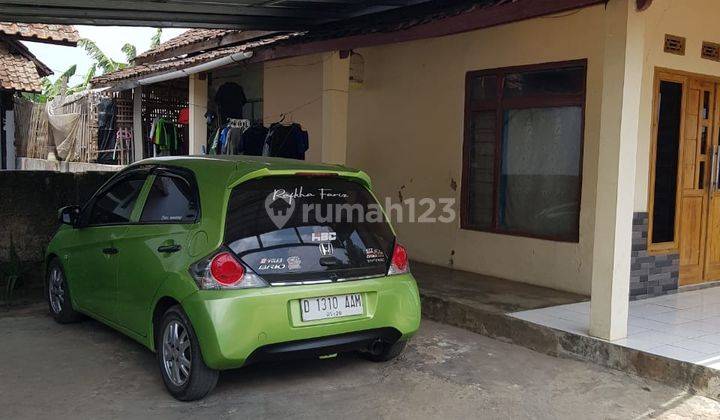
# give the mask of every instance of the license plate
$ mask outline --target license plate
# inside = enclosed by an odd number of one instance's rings
[[[310,321],[344,317],[363,314],[363,304],[361,294],[357,293],[353,294],[309,298],[300,300],[301,314],[303,321]]]

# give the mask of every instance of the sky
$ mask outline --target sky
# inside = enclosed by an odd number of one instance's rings
[[[75,25],[81,37],[91,39],[108,55],[116,61],[127,61],[121,50],[122,46],[128,42],[136,46],[138,55],[149,49],[151,39],[157,29],[146,27],[120,27]],[[31,42],[23,42],[37,58],[53,70],[55,74],[49,78],[54,80],[72,65],[77,64],[76,76],[71,80],[70,85],[79,83],[92,65],[93,61],[81,47],[71,47]],[[183,32],[187,29],[165,28],[162,34],[163,42]]]

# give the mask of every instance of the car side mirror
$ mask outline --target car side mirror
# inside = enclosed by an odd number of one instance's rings
[[[75,227],[78,220],[78,215],[79,217],[80,210],[79,206],[72,205],[74,206],[68,206],[61,208],[58,212],[58,219],[60,223],[69,225]]]

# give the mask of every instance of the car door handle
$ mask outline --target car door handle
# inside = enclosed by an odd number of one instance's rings
[[[173,253],[177,252],[181,250],[181,245],[174,244],[176,245],[167,245],[161,246],[157,248],[157,251],[161,253]]]
[[[103,248],[102,252],[105,254],[109,255],[113,255],[118,253],[119,252],[117,248],[111,247],[107,247],[109,248]]]

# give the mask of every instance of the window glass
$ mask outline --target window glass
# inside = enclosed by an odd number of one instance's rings
[[[497,76],[492,75],[490,76],[482,76],[473,78],[470,83],[471,95],[471,99],[474,103],[478,102],[495,101],[497,100]]]
[[[652,243],[673,242],[675,228],[677,181],[682,110],[683,84],[674,82],[662,81],[660,85],[660,97],[655,159],[655,170],[652,223]]]
[[[578,95],[584,93],[585,77],[585,69],[581,67],[577,68],[554,69],[507,74],[504,81],[504,97],[509,98],[528,96],[563,95]]]
[[[149,192],[147,200],[140,219],[141,222],[150,223],[173,223],[194,222],[197,215],[197,203],[195,203],[195,195],[193,190],[189,183],[182,177],[174,175],[159,175],[155,179]]]
[[[359,183],[339,178],[323,178],[274,176],[242,183],[233,190],[228,206],[225,240],[229,247],[255,272],[270,282],[294,282],[385,275],[392,256],[394,234],[382,215],[378,204],[368,190]]]
[[[505,111],[504,125],[502,167],[498,191],[499,215],[499,227],[503,230],[538,235],[572,239],[576,235],[580,204],[580,174],[582,111],[581,107],[559,107],[555,108],[535,108]]]
[[[579,223],[583,138],[583,125],[586,67],[582,63],[575,65],[559,64],[559,68],[549,69],[544,64],[542,69],[519,72],[514,69],[500,69],[482,72],[468,79],[468,92],[465,148],[462,226],[466,228],[500,233],[533,236],[565,241],[577,241],[579,236]],[[495,86],[502,86],[498,100],[482,102],[481,107],[473,107],[484,94],[497,93],[479,87],[492,85],[487,80],[495,80]]]
[[[120,224],[129,222],[135,203],[146,178],[146,172],[138,172],[129,175],[116,183],[108,190],[98,197],[93,206],[88,220],[90,225]]]
[[[469,196],[469,211],[472,225],[481,228],[491,228],[493,217],[493,200],[495,152],[496,141],[495,137],[496,115],[495,111],[477,112],[471,116],[470,129],[471,142],[469,146],[470,159],[468,168]]]

